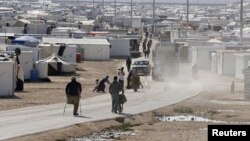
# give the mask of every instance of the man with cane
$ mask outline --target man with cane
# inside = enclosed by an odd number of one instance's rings
[[[72,81],[68,83],[65,90],[67,97],[67,104],[73,104],[74,106],[73,114],[74,116],[78,116],[79,114],[77,113],[80,101],[81,94],[82,90],[81,84],[78,82],[77,82],[75,77],[72,77],[71,80]]]

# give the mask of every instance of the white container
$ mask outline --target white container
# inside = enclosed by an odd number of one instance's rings
[[[35,67],[38,72],[38,77],[42,79],[47,78],[48,78],[48,63],[47,62],[39,61],[41,62],[36,62]]]
[[[244,94],[245,98],[246,99],[250,99],[250,86],[249,88],[250,84],[250,68],[246,68],[248,69],[243,70],[244,76],[244,90],[245,96]]]
[[[30,79],[31,77],[30,73],[33,68],[34,61],[33,59],[33,55],[32,51],[23,51],[19,56],[20,63],[23,69],[24,75],[24,79]]]
[[[212,70],[211,69],[212,60],[211,55],[212,53],[216,53],[217,50],[224,49],[224,47],[207,46],[194,46],[196,47],[192,47],[192,65],[197,64],[197,67],[200,69]]]
[[[20,64],[23,70],[24,74],[24,79],[30,79],[30,72],[33,68],[34,61],[33,58],[33,52],[31,51],[22,51],[20,55],[19,54],[19,58]],[[15,54],[14,51],[2,51],[2,53],[11,54]]]
[[[96,61],[97,60],[109,60],[110,58],[110,49],[109,45],[95,45],[86,44],[82,45],[79,45],[79,49],[84,49],[84,54],[81,55],[85,57],[83,58],[86,60]]]
[[[32,51],[32,56],[34,61],[38,61],[39,60],[40,50],[39,48],[29,47],[27,47],[19,45],[9,45],[11,46],[7,46],[6,49],[8,51],[15,51],[16,48],[20,48],[21,51]]]
[[[66,38],[60,39],[62,38],[50,38],[44,37],[43,39],[43,43],[48,43],[52,44],[61,43],[68,45],[76,45],[79,50],[85,50],[83,51],[77,51],[79,52],[83,52],[85,53],[81,55],[85,57],[83,58],[86,60],[109,60],[110,58],[110,43],[106,40],[108,39],[101,39],[91,38],[93,39],[86,38],[80,39],[70,38]]]
[[[40,60],[46,59],[46,58],[50,57],[53,53],[58,54],[60,47],[60,45],[54,44],[53,45],[49,44],[40,44],[39,43],[38,48],[42,49],[40,51]],[[63,60],[67,62],[71,62],[76,63],[76,58],[77,46],[75,45],[66,45],[66,47],[63,53],[63,56],[61,56]]]
[[[216,53],[212,53],[211,56],[212,61],[211,64],[212,62],[211,66],[211,70],[213,73],[217,73],[217,57]]]
[[[235,54],[242,53],[246,53],[248,52],[244,51],[228,50],[219,50],[215,53],[217,54],[217,59],[218,73],[223,75],[234,76],[235,76],[236,70],[236,58]],[[248,53],[250,53],[249,51]]]
[[[15,81],[16,83],[15,77],[16,79],[15,72],[15,63],[12,61],[0,61],[0,67],[1,65],[0,70],[0,96],[9,96],[14,95],[15,87]]]
[[[117,39],[113,38],[115,39],[110,39],[109,41],[111,45],[110,52],[110,56],[113,57],[125,57],[130,55],[130,39]]]
[[[250,53],[241,53],[239,54],[235,54],[236,58],[236,68],[235,77],[243,79],[244,78],[243,71],[244,69],[248,68],[248,62],[250,59]]]

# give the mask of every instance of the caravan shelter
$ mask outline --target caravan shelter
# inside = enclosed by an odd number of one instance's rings
[[[44,37],[42,40],[43,43],[56,44],[57,44],[76,45],[77,47],[78,52],[84,57],[84,60],[109,60],[110,58],[110,44],[107,40],[107,39],[85,38],[81,39],[69,38],[50,38]]]
[[[76,64],[74,63],[65,62],[61,57],[56,54],[52,54],[51,56],[43,60],[41,60],[35,63],[39,64],[37,63],[41,63],[43,62],[48,63],[48,75],[59,75],[69,73],[75,73],[75,70]]]

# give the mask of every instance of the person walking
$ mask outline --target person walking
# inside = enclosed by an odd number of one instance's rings
[[[129,56],[126,61],[127,71],[129,72],[131,67],[131,63],[132,63],[130,56]]]
[[[134,91],[134,92],[138,92],[136,91],[141,87],[139,86],[143,86],[141,85],[140,76],[135,72],[133,72],[131,80],[131,85]]]
[[[124,78],[125,76],[124,67],[121,67],[121,69],[119,69],[118,74],[118,81],[121,85],[122,89],[122,93],[124,93]]]
[[[114,79],[112,83],[110,84],[109,91],[111,95],[112,101],[112,109],[111,111],[115,113],[117,113],[118,108],[119,104],[119,92],[123,90],[122,89],[121,84],[117,81],[118,77],[116,76],[114,76]]]
[[[192,67],[192,76],[194,80],[195,78],[195,80],[199,78],[198,69],[197,64],[194,64]]]
[[[235,84],[234,79],[231,84],[231,94],[234,94],[235,92]]]
[[[127,84],[126,88],[129,89],[131,89],[132,88],[131,83],[131,81],[133,73],[133,69],[131,70],[130,71],[127,77]]]
[[[76,115],[80,115],[77,113],[78,109],[80,100],[82,89],[82,87],[80,83],[76,81],[76,79],[77,78],[73,77],[71,78],[71,82],[68,83],[65,90],[67,98],[67,104],[73,104],[74,106],[73,115],[78,116]]]

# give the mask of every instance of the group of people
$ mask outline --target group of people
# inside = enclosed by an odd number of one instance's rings
[[[124,95],[124,84],[125,74],[124,67],[121,67],[118,71],[117,75],[113,77],[113,82],[109,82],[109,76],[104,77],[100,82],[98,78],[95,81],[96,85],[94,89],[93,88],[93,92],[101,92],[106,93],[105,88],[106,90],[106,86],[105,83],[111,84],[110,85],[108,90],[111,95],[112,103],[112,107],[111,111],[115,113],[123,111],[122,110],[121,104],[120,102],[121,100],[119,99],[122,94],[123,101],[127,101],[126,100],[126,98]],[[67,85],[65,90],[67,97],[67,104],[73,104],[74,106],[73,115],[78,116],[76,115],[80,115],[77,113],[79,105],[82,89],[82,87],[80,83],[76,81],[76,77],[72,77],[70,82]],[[134,70],[131,70],[131,64],[132,62],[130,57],[128,57],[126,61],[127,71],[128,71],[127,84],[126,88],[129,89],[133,88],[135,92],[141,86],[140,77],[136,74]]]

